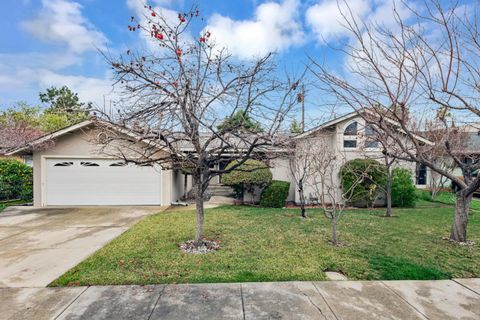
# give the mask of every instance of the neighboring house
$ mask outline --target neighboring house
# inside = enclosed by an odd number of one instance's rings
[[[458,127],[459,133],[459,141],[453,151],[459,158],[466,163],[470,163],[473,161],[478,161],[480,158],[480,123],[473,123]],[[416,183],[419,188],[430,188],[436,183],[438,187],[439,182],[443,182],[442,185],[445,188],[451,188],[451,181],[443,176],[443,178],[437,173],[422,165],[417,165],[417,178]],[[444,162],[448,170],[458,177],[464,177],[460,167],[455,165],[451,157],[446,157],[438,160]]]
[[[181,170],[157,168],[153,166],[139,166],[124,163],[118,159],[112,158],[99,151],[102,146],[97,144],[99,132],[95,127],[95,121],[88,120],[37,139],[11,152],[8,154],[22,157],[29,156],[33,157],[34,173],[34,206],[61,205],[168,205],[181,199],[191,186],[191,177],[185,177]],[[364,148],[364,134],[366,130],[363,119],[355,113],[351,113],[327,122],[311,130],[293,138],[292,145],[304,143],[315,145],[321,139],[326,139],[331,147],[344,155],[346,160],[368,157],[381,161],[382,154],[377,144],[371,142]],[[274,179],[292,182],[288,200],[297,202],[299,198],[290,174],[289,163],[285,150],[275,150],[281,155],[269,163]],[[310,176],[305,191],[307,199],[315,197],[313,189],[308,185],[313,181]],[[408,168],[415,177],[415,164],[400,162],[395,165]],[[221,184],[221,177],[212,182],[214,187]],[[184,152],[192,152],[186,144]],[[35,146],[44,144],[44,148],[36,149]],[[46,144],[47,140],[55,143]]]

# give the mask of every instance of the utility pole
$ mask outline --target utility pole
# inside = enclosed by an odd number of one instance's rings
[[[305,131],[305,96],[305,89],[304,84],[302,84],[302,88],[301,92],[302,96],[302,102],[301,100],[302,105],[301,122],[301,130],[303,134]]]

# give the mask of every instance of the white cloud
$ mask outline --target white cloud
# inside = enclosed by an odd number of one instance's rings
[[[99,78],[82,76],[66,75],[46,70],[38,70],[41,72],[38,76],[38,82],[41,88],[46,88],[52,86],[60,87],[64,85],[68,86],[72,91],[77,92],[81,101],[91,101],[98,107],[103,108],[104,104],[109,102],[116,97],[112,84],[112,75],[107,72],[103,78]]]
[[[262,4],[256,8],[254,17],[249,20],[234,20],[216,13],[210,18],[206,29],[211,32],[213,41],[218,45],[227,48],[229,52],[245,60],[254,56],[267,54],[268,52],[285,50],[292,46],[301,44],[304,40],[304,35],[301,24],[298,20],[298,0],[285,0],[281,3],[278,3],[270,1]]]
[[[0,54],[0,108],[2,104],[7,105],[19,100],[26,100],[33,104],[37,103],[38,99],[38,93],[48,87],[55,86],[59,87],[66,85],[75,92],[78,92],[79,96],[82,101],[90,101],[99,106],[103,106],[104,100],[108,103],[116,97],[112,90],[112,75],[108,72],[99,77],[92,77],[77,75],[69,75],[61,70],[82,62],[81,56],[65,53],[33,53],[11,54]]]
[[[322,0],[307,9],[305,19],[307,24],[311,29],[320,43],[330,42],[336,39],[349,36],[350,34],[345,25],[345,19],[350,20],[355,18],[360,27],[364,21],[388,27],[394,27],[396,23],[393,13],[395,9],[401,18],[406,18],[412,14],[402,1],[386,0]]]
[[[66,0],[42,0],[42,8],[36,18],[22,23],[23,28],[31,34],[42,41],[60,43],[66,44],[71,51],[77,53],[81,53],[99,48],[103,49],[107,40],[103,33],[95,29],[87,19],[81,13],[82,6],[78,3]]]
[[[348,1],[348,5],[344,0],[323,0],[318,3],[308,8],[306,12],[306,22],[310,27],[320,42],[324,41],[328,42],[338,37],[344,36],[348,34],[345,28],[343,14],[347,16],[351,14],[357,19],[362,19],[370,12],[372,4],[367,0],[354,0]]]

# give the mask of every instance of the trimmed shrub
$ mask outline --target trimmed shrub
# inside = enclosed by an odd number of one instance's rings
[[[364,203],[369,207],[373,206],[380,192],[385,185],[387,177],[386,167],[380,163],[372,159],[355,159],[345,163],[342,167],[339,174],[340,175],[342,190],[352,196],[350,201],[353,203]],[[362,177],[359,183],[356,181],[361,177]]]
[[[289,194],[290,182],[275,180],[273,180],[262,192],[260,201],[260,205],[264,207],[278,208],[282,208],[284,207]]]
[[[0,200],[12,200],[14,199],[31,200],[33,196],[33,172],[32,168],[17,160],[13,159],[0,159]]]
[[[262,162],[257,160],[249,159],[230,172],[222,175],[222,183],[233,187],[237,198],[241,198],[245,189],[248,191],[252,192],[255,186],[263,187],[269,184],[272,180],[272,174],[268,166]],[[237,163],[236,159],[227,165],[226,170],[230,169]]]
[[[406,169],[400,168],[395,168],[392,172],[392,190],[391,194],[392,198],[392,206],[397,207],[414,207],[417,198],[415,185],[413,183],[412,177],[410,171]]]

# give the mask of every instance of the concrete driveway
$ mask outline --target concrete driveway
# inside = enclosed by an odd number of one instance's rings
[[[142,217],[164,210],[160,207],[56,207],[42,208],[20,207],[10,207],[0,214],[0,287],[44,287],[97,250],[125,231]]]

